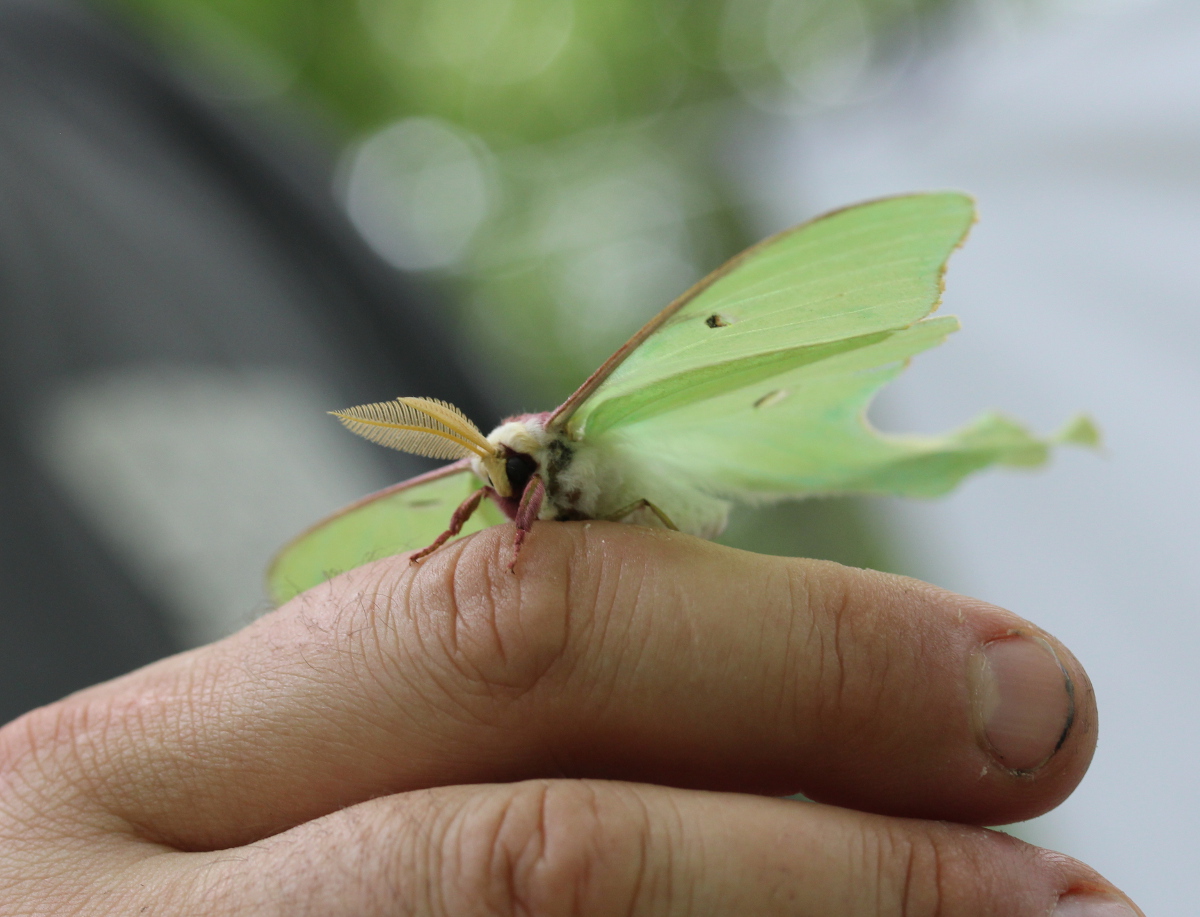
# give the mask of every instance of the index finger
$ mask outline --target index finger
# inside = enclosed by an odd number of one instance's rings
[[[994,823],[1029,817],[1059,802],[1082,776],[1094,746],[1094,707],[1082,668],[1050,638],[1006,611],[903,578],[816,562],[751,555],[682,536],[630,526],[592,523],[537,525],[515,576],[507,574],[510,529],[492,529],[435,554],[417,568],[398,557],[359,569],[310,592],[226,641],[161,663],[36,713],[7,737],[28,745],[23,761],[59,769],[85,802],[165,842],[188,849],[214,849],[244,843],[373,796],[432,786],[544,776],[593,776],[776,794],[800,791],[824,801],[884,813]]]

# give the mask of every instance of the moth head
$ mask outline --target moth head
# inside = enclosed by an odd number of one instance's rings
[[[502,497],[518,496],[541,465],[540,457],[550,436],[545,431],[542,415],[523,415],[509,420],[497,428],[486,438],[458,408],[436,399],[403,397],[394,401],[367,405],[331,412],[349,429],[376,443],[400,450],[433,458],[450,459],[471,459],[472,470]]]
[[[474,462],[476,472],[487,481],[501,497],[519,496],[524,490],[530,479],[542,465],[539,458],[544,449],[546,436],[541,422],[535,417],[510,420],[497,427],[486,439],[497,450],[492,456],[480,458]]]

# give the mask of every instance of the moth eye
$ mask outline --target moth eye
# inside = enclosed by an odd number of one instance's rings
[[[733,323],[727,318],[717,313],[714,313],[705,320],[705,324],[710,328],[726,327]]]
[[[513,451],[508,454],[505,464],[505,470],[513,495],[522,493],[537,468],[537,463],[530,455]]]

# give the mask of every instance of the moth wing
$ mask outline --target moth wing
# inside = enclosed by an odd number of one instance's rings
[[[1041,440],[1007,417],[987,413],[958,431],[938,437],[884,435],[870,426],[864,415],[876,391],[902,371],[912,356],[941,342],[959,326],[953,317],[929,318],[940,302],[945,264],[975,221],[972,200],[959,193],[936,193],[879,200],[836,211],[764,241],[709,276],[649,324],[559,410],[569,434],[671,470],[670,477],[712,495],[752,501],[817,494],[866,492],[928,497],[948,491],[971,472],[995,463],[1030,466],[1043,463],[1053,442],[1093,443],[1097,432],[1084,418],[1055,437]]]
[[[424,548],[446,529],[454,509],[483,484],[470,468],[466,459],[395,485],[364,498],[309,528],[281,549],[272,562],[267,573],[268,594],[276,606],[344,571],[386,556]],[[506,521],[502,512],[489,500],[484,500],[457,538]]]
[[[709,275],[648,323],[553,414],[551,425],[565,425],[571,438],[591,437],[780,374],[803,364],[874,343],[877,336],[906,328],[932,312],[940,300],[944,267],[951,252],[961,243],[974,220],[973,201],[959,192],[909,195],[869,202],[825,215],[762,241]]]
[[[1077,419],[1055,438],[1039,439],[1011,419],[990,412],[958,430],[942,436],[886,435],[871,427],[864,416],[870,401],[880,387],[898,375],[913,355],[941,343],[958,325],[953,317],[927,319],[864,346],[834,354],[769,378],[620,428],[616,448],[652,457],[660,466],[677,469],[677,477],[710,494],[752,502],[817,494],[870,493],[929,498],[949,491],[967,474],[991,465],[1034,466],[1044,462],[1054,441],[1095,445],[1096,431],[1085,418]]]

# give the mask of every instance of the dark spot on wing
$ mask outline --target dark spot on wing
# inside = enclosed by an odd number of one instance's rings
[[[443,501],[436,498],[418,498],[407,501],[410,508],[421,509],[442,505]]]
[[[732,322],[727,318],[717,313],[714,313],[705,320],[705,324],[710,328],[728,327]]]
[[[764,394],[753,402],[753,407],[757,409],[769,407],[780,402],[789,396],[789,392],[785,389],[777,389]]]

